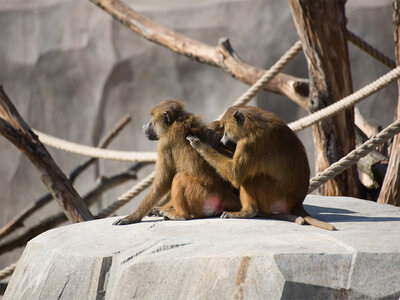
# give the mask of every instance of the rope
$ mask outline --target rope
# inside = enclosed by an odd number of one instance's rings
[[[76,154],[92,157],[112,160],[127,161],[155,162],[157,158],[157,154],[154,152],[143,152],[121,151],[102,149],[96,147],[92,147],[70,142],[62,139],[57,138],[36,130],[33,131],[38,135],[40,142],[54,148]],[[302,49],[301,41],[297,41],[271,68],[264,73],[262,77],[258,79],[256,83],[251,86],[233,105],[243,105],[247,103],[256,95],[260,92],[264,85],[274,78]]]
[[[293,131],[298,131],[329,117],[337,113],[350,107],[393,82],[396,78],[400,77],[400,67],[397,67],[375,81],[354,93],[333,104],[310,115],[288,124]],[[62,150],[77,154],[93,157],[105,159],[125,161],[143,161],[154,162],[157,158],[156,152],[138,152],[109,150],[86,146],[66,141],[46,134],[38,131],[35,131],[41,141],[47,145]],[[351,152],[345,157],[333,164],[328,168],[310,181],[310,191],[314,190],[316,187],[339,174],[368,153],[366,149],[372,149],[381,143],[379,139],[390,139],[383,135],[386,129],[378,135]],[[246,104],[260,92],[264,85],[274,78],[302,49],[301,41],[297,41],[294,45],[241,96],[231,105],[242,105]],[[122,195],[113,203],[98,214],[98,218],[106,217],[121,207],[147,187],[153,182],[155,176],[155,172],[152,173],[131,189]],[[348,40],[384,64],[391,68],[396,66],[395,62],[364,41],[352,32],[347,31],[347,36]],[[387,128],[391,128],[393,124]]]
[[[301,41],[297,41],[269,70],[265,72],[263,76],[244,93],[233,105],[243,105],[247,103],[256,95],[261,91],[262,87],[275,77],[302,49]],[[98,218],[102,218],[106,217],[127,203],[143,190],[152,184],[155,176],[155,171],[138,184],[119,197],[116,201],[99,213],[96,217]],[[71,143],[49,136],[39,132],[35,132],[40,134],[40,139],[45,143],[50,146],[65,150],[67,145],[71,144],[69,152],[78,153],[79,148],[90,151],[91,156],[96,153],[101,153],[100,149]],[[136,152],[135,158],[148,153],[143,154]],[[114,152],[116,158],[119,152],[122,154],[122,151],[115,151]],[[79,150],[79,154],[83,154],[83,150]],[[54,138],[54,143],[50,144],[50,143]],[[132,152],[127,153],[132,155]],[[106,158],[103,155],[102,158]]]
[[[396,121],[387,127],[379,133],[371,138],[367,141],[352,151],[344,157],[338,161],[334,163],[315,177],[310,180],[309,193],[316,189],[316,188],[324,183],[340,174],[354,164],[360,159],[365,156],[375,148],[379,145],[382,144],[400,132],[400,119],[397,119]]]
[[[46,134],[39,131],[35,131],[41,142],[54,148],[77,154],[98,158],[123,161],[135,161],[152,162],[156,161],[157,155],[155,152],[143,152],[123,151],[109,150],[92,147],[66,141]],[[392,82],[394,79],[399,77],[396,72],[397,68],[392,71],[397,75],[393,75],[389,72],[386,77],[384,76],[357,92],[343,99],[343,104],[336,103],[316,113],[289,124],[290,127],[295,131],[303,129],[317,122],[351,106],[365,98]],[[260,92],[264,85],[274,78],[302,49],[301,41],[297,41],[272,67],[268,70],[240,97],[231,105],[242,105],[246,104]],[[378,60],[390,67],[395,67],[395,62],[364,41],[353,33],[347,30],[347,39]],[[222,115],[217,118],[221,119]]]
[[[101,211],[96,217],[97,218],[105,218],[118,209],[129,202],[130,200],[136,196],[142,191],[152,184],[153,181],[155,177],[155,171],[154,171],[146,177],[141,181],[119,197],[116,201]]]
[[[40,141],[45,144],[54,148],[65,151],[86,156],[105,159],[112,160],[126,161],[143,162],[155,162],[157,158],[157,153],[153,152],[145,152],[123,151],[110,150],[78,144],[74,143],[51,136],[36,130],[34,131],[38,136]]]
[[[302,49],[301,41],[297,41],[273,66],[268,70],[240,97],[232,104],[232,106],[237,105],[245,105],[251,100],[262,90],[263,86],[273,79],[274,77],[298,55]],[[223,114],[222,114],[217,118],[220,119]]]
[[[374,58],[382,63],[391,69],[395,68],[396,66],[396,62],[369,44],[352,32],[348,30],[347,31],[347,39],[356,46],[358,47]]]
[[[375,81],[371,83],[352,94],[331,105],[320,110],[312,114],[290,123],[287,125],[294,131],[299,131],[322,120],[332,116],[339,112],[348,108],[354,105],[369,96],[390,84],[395,80],[400,77],[400,66],[399,66],[379,78]]]
[[[10,276],[14,271],[16,267],[16,263],[12,264],[5,268],[1,270],[0,271],[0,281]]]

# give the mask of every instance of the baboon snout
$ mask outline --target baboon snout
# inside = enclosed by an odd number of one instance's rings
[[[159,138],[153,126],[151,121],[150,121],[144,125],[143,126],[143,131],[145,135],[146,135],[149,140],[158,140]]]

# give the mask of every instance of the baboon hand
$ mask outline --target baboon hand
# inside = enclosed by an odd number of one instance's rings
[[[197,148],[199,147],[201,142],[199,138],[195,136],[191,135],[189,135],[185,138],[190,142],[190,144],[193,148]]]

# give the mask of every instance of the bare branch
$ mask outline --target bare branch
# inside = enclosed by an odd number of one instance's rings
[[[43,196],[30,205],[22,211],[19,213],[0,229],[0,240],[15,230],[23,226],[23,221],[35,212],[48,203],[53,199],[52,195],[50,193]]]
[[[0,229],[0,240],[15,230],[23,225],[24,220],[51,201],[53,198],[50,194],[46,194],[37,200],[22,211],[18,214],[5,225]],[[98,148],[106,148],[111,142],[122,130],[131,120],[131,118],[129,115],[125,115],[114,127],[114,128],[105,135],[98,144]],[[85,170],[91,165],[99,159],[95,158],[91,158],[86,160],[79,165],[73,169],[69,176],[71,183],[74,183],[75,179]]]
[[[30,240],[40,234],[61,224],[68,219],[66,217],[63,213],[60,213],[49,217],[45,219],[38,224],[29,229],[20,235],[0,245],[0,255],[13,250],[16,248],[24,246]],[[128,181],[128,180],[137,179],[136,172],[138,169],[145,165],[144,163],[137,163],[132,167],[125,172],[118,174],[108,178],[103,178],[97,185],[97,186],[87,193],[83,199],[86,205],[90,206],[98,199],[101,194],[115,187]]]
[[[79,222],[94,219],[79,195],[73,187],[71,183],[53,160],[50,155],[26,122],[22,118],[4,91],[0,86],[0,133],[11,142],[27,156],[35,167],[39,174],[42,181],[59,204],[68,218],[73,222]]]
[[[129,115],[125,115],[122,119],[118,121],[118,123],[114,126],[112,130],[105,135],[100,141],[97,146],[99,148],[107,148],[107,147],[111,142],[122,130],[131,120],[131,118]],[[70,173],[69,178],[73,183],[76,178],[79,174],[80,174],[91,165],[99,159],[97,158],[90,158],[85,161],[79,166],[78,166]]]
[[[227,39],[222,39],[217,47],[212,46],[194,39],[185,36],[179,33],[158,24],[142,16],[122,2],[118,0],[89,0],[94,4],[101,8],[112,16],[118,21],[149,41],[156,43],[169,49],[179,54],[190,58],[196,61],[221,68],[235,78],[247,84],[252,85],[265,73],[265,70],[249,65],[240,60],[231,47]],[[265,90],[287,96],[291,100],[305,108],[307,97],[304,92],[306,89],[308,95],[308,82],[307,80],[280,73],[264,87]],[[300,84],[301,88],[297,88]]]

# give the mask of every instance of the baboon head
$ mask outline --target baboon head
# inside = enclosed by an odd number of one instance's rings
[[[184,112],[184,103],[177,100],[165,100],[154,106],[150,111],[151,119],[148,123],[143,126],[143,130],[146,136],[151,140],[157,140],[161,137],[164,132],[166,132],[171,125],[176,119],[180,115]]]
[[[234,106],[229,108],[221,119],[221,123],[224,129],[224,133],[222,139],[221,137],[221,142],[225,145],[232,143],[236,144],[242,137],[244,129],[245,115],[240,111],[241,107],[237,106]]]

